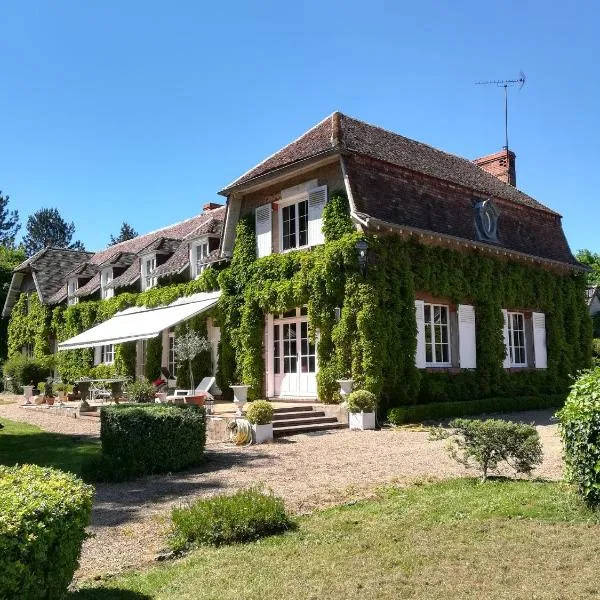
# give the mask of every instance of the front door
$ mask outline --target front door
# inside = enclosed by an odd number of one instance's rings
[[[298,308],[283,314],[273,320],[272,347],[274,382],[274,392],[276,396],[301,397],[317,397],[316,373],[317,369],[315,344],[310,343],[308,332],[308,321],[305,308]]]

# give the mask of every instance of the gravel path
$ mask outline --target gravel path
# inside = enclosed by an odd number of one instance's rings
[[[469,474],[466,470],[447,455],[444,441],[428,441],[428,431],[415,429],[356,432],[345,430],[295,436],[266,445],[238,448],[224,444],[208,446],[205,463],[202,468],[173,475],[151,477],[133,482],[97,485],[90,537],[84,544],[78,578],[83,579],[132,567],[137,568],[152,561],[157,552],[164,547],[164,535],[168,527],[170,507],[192,499],[262,483],[284,498],[288,507],[294,512],[301,513],[354,499],[369,497],[377,486],[388,484],[407,484],[416,480],[430,480]],[[535,471],[534,476],[549,479],[560,479],[562,475],[561,448],[555,425],[551,421],[551,410],[503,416],[512,419],[536,424],[544,446],[544,463]],[[77,434],[90,434],[94,423],[31,412],[9,406],[0,406],[0,416],[31,422],[49,430]]]

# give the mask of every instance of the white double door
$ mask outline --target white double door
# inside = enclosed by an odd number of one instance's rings
[[[317,363],[315,344],[310,343],[308,332],[308,322],[305,308],[299,308],[273,319],[272,324],[271,340],[272,346],[271,351],[274,392],[274,396],[303,397],[317,397],[317,385],[316,381]]]

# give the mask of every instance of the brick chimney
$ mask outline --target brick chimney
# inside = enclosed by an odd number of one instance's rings
[[[496,177],[502,181],[516,187],[516,172],[515,161],[516,157],[515,153],[506,149],[504,149],[496,153],[475,159],[473,162],[481,168]]]
[[[221,207],[222,205],[217,203],[211,202],[209,202],[203,206],[203,212],[204,212],[216,209]]]

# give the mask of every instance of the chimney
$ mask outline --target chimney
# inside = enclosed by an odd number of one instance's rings
[[[216,209],[221,207],[222,205],[217,203],[211,202],[207,203],[203,206],[203,212],[204,212]]]
[[[516,171],[515,162],[516,156],[514,152],[505,148],[496,153],[475,159],[473,162],[487,172],[493,175],[502,181],[516,187]]]
[[[333,148],[341,145],[342,141],[341,124],[341,114],[339,111],[335,111],[331,116],[331,137],[330,141]]]

